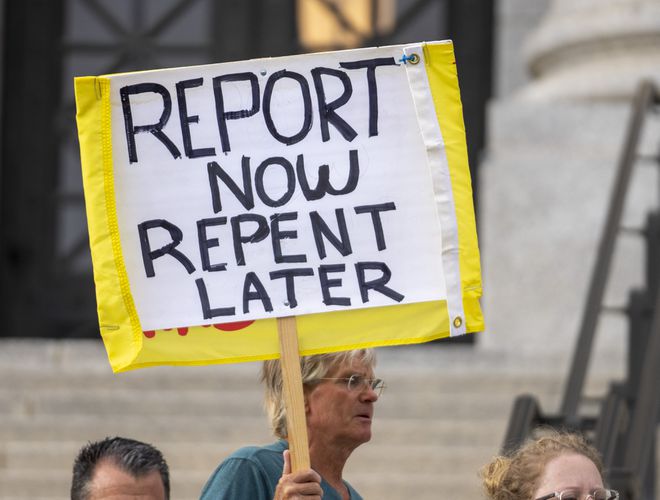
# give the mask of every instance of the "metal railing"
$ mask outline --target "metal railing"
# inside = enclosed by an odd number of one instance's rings
[[[630,500],[653,500],[655,487],[655,437],[660,414],[660,297],[657,290],[660,279],[660,214],[654,213],[648,217],[645,230],[640,232],[646,239],[646,281],[644,290],[631,291],[626,311],[629,321],[629,353],[627,381],[612,384],[597,417],[581,415],[580,410],[584,387],[599,319],[604,308],[603,302],[617,239],[622,230],[621,220],[634,168],[640,159],[639,150],[643,127],[649,115],[660,103],[660,94],[652,82],[644,81],[640,85],[634,99],[633,109],[623,150],[620,158],[603,232],[601,236],[586,303],[559,414],[547,414],[543,412],[537,398],[532,395],[521,395],[515,401],[503,446],[503,452],[511,451],[533,434],[535,427],[546,426],[579,431],[588,434],[602,455],[609,483],[622,492],[622,498]],[[653,159],[660,166],[660,155]]]

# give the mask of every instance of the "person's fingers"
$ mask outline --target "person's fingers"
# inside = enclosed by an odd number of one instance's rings
[[[284,462],[282,475],[286,475],[291,473],[291,469],[290,452],[289,450],[284,450],[283,455]]]
[[[285,463],[283,469],[283,475],[279,480],[276,490],[275,499],[280,500],[299,498],[305,498],[305,500],[321,500],[323,493],[321,486],[321,477],[317,472],[312,469],[306,469],[294,473],[286,472],[291,469],[290,462],[290,455],[287,453],[284,457]]]
[[[291,474],[290,479],[292,482],[299,483],[309,483],[320,484],[321,480],[321,476],[317,472],[312,469],[305,469]]]
[[[316,495],[321,496],[323,493],[320,483],[314,482],[305,482],[307,483],[296,484],[296,493],[301,495],[308,496],[314,496]]]
[[[276,490],[275,498],[279,500],[298,498],[303,497],[307,500],[321,500],[323,493],[321,486],[321,477],[317,472],[312,469],[306,469],[292,473],[291,470],[291,458],[289,449],[283,452],[283,467],[282,476],[278,482]]]
[[[315,482],[296,483],[288,479],[280,482],[276,490],[276,499],[282,499],[305,498],[306,500],[314,498],[321,498],[323,494],[323,491],[319,483]]]

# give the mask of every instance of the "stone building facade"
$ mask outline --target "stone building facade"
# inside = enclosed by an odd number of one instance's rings
[[[479,349],[536,360],[534,365],[562,368],[568,364],[578,331],[608,203],[631,112],[630,103],[640,80],[648,77],[660,83],[660,3],[653,0],[553,0],[547,1],[501,0],[497,8],[496,94],[489,107],[487,150],[480,168],[480,237],[484,276],[484,305],[487,327]],[[641,237],[620,237],[605,302],[616,309],[625,306],[629,289],[642,284],[644,255]],[[626,346],[626,323],[621,314],[604,314],[599,322],[594,366],[623,369]],[[637,168],[624,215],[624,226],[640,228],[649,209],[657,206],[658,171],[652,168]],[[645,149],[658,152],[658,127],[651,118],[646,129]]]

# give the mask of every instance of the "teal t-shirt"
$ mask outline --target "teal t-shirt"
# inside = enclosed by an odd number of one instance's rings
[[[288,447],[288,442],[281,440],[273,444],[262,447],[251,446],[242,448],[236,451],[219,465],[207,482],[202,491],[200,500],[272,500],[274,496],[276,487],[282,473],[284,463],[282,454]],[[340,494],[323,479],[321,483],[324,500],[341,500]],[[362,500],[361,496],[353,489],[351,485],[345,482],[350,494],[351,500]]]

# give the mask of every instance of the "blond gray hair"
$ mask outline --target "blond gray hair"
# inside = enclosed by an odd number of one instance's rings
[[[351,363],[355,360],[359,360],[372,369],[375,365],[375,352],[371,349],[359,349],[300,357],[300,363],[303,386],[309,386],[313,382],[325,377],[335,367],[345,363]],[[261,380],[265,385],[265,400],[264,405],[270,419],[272,430],[275,436],[285,440],[287,436],[286,413],[283,394],[283,384],[279,358],[265,361],[262,367]]]

